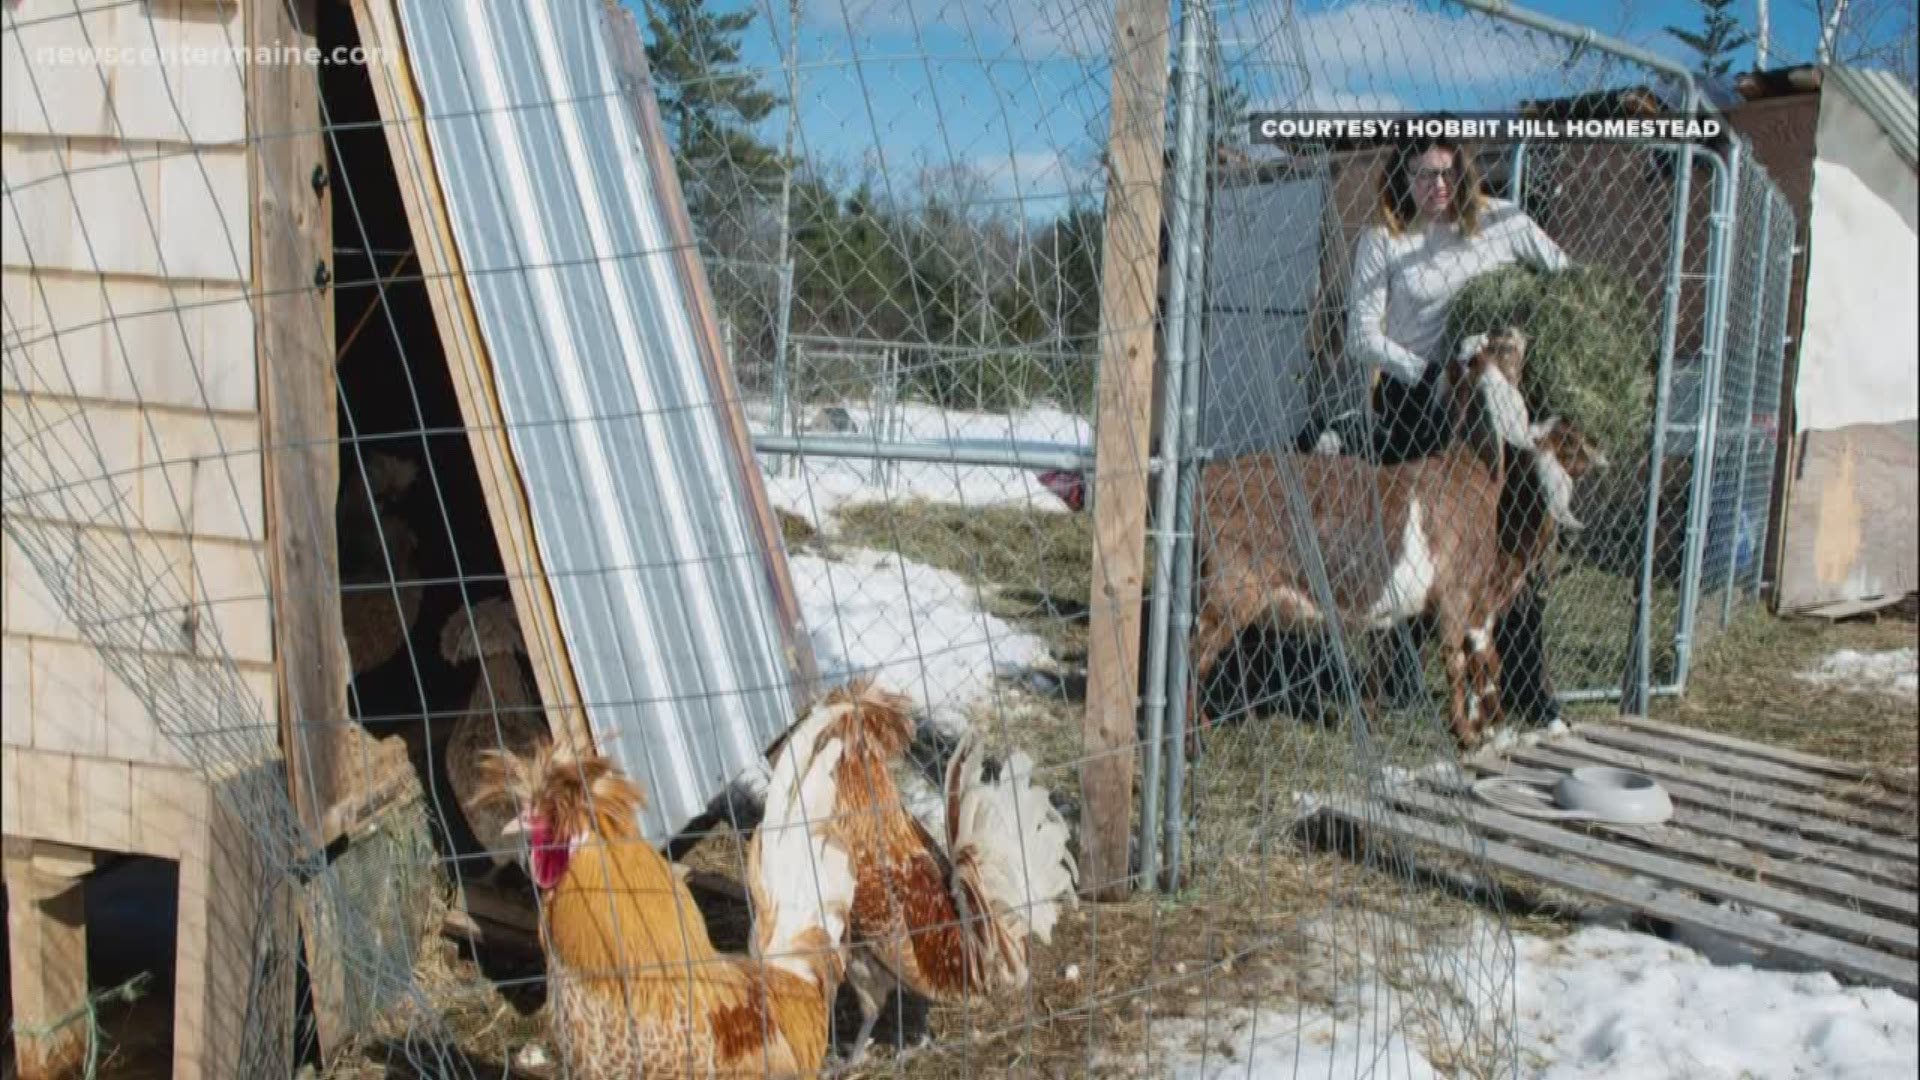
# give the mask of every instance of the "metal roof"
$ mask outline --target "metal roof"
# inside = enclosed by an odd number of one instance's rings
[[[701,357],[694,308],[680,274],[649,156],[622,93],[608,19],[599,3],[529,4],[521,0],[480,0],[474,3],[397,5],[449,213],[567,646],[599,746],[648,791],[642,829],[657,842],[685,825],[789,723],[794,706],[776,595],[722,423],[722,397]]]
[[[1824,70],[1823,80],[1825,87],[1838,88],[1865,110],[1882,129],[1895,149],[1910,167],[1920,167],[1920,108],[1913,93],[1896,76],[1884,70],[1855,67],[1831,66]]]

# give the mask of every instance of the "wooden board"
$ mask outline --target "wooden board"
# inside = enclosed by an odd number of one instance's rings
[[[1500,868],[1612,903],[1623,904],[1670,923],[1721,935],[1737,943],[1773,952],[1913,996],[1920,992],[1920,966],[1910,960],[1795,927],[1756,919],[1699,899],[1684,890],[1596,870],[1578,861],[1540,854],[1512,844],[1472,839],[1465,831],[1422,817],[1404,814],[1370,804],[1330,803],[1327,812],[1364,829],[1437,846]]]
[[[1920,587],[1920,515],[1914,499],[1914,476],[1920,464],[1914,421],[1901,424],[1859,425],[1834,431],[1805,431],[1796,440],[1783,526],[1781,561],[1776,578],[1776,611],[1787,612],[1891,594],[1903,595]]]
[[[1911,857],[1920,827],[1909,815],[1902,834],[1892,835],[1826,819],[1827,830],[1792,828],[1824,820],[1804,804],[1783,805],[1808,791],[1779,783],[1753,784],[1754,778],[1772,773],[1790,756],[1796,769],[1846,772],[1847,766],[1721,736],[1705,742],[1678,728],[1632,719],[1631,724],[1577,726],[1569,733],[1511,753],[1485,752],[1467,762],[1480,775],[1529,779],[1547,808],[1551,784],[1563,770],[1615,755],[1659,777],[1676,800],[1676,815],[1659,826],[1626,826],[1532,818],[1485,802],[1460,785],[1414,780],[1387,785],[1369,801],[1335,801],[1325,812],[1366,832],[1436,847],[1563,890],[1630,907],[1653,919],[1700,931],[1911,996],[1920,991],[1920,904]],[[1625,730],[1666,746],[1700,751],[1684,766],[1615,751],[1590,740],[1597,734]],[[1747,785],[1739,799],[1724,795],[1728,785]],[[1667,779],[1655,766],[1687,777]]]
[[[1809,771],[1850,780],[1870,780],[1874,778],[1873,770],[1866,767],[1716,733],[1634,716],[1617,716],[1610,721],[1621,726],[1676,738],[1708,746],[1735,750],[1757,760],[1773,761],[1796,766]]]
[[[405,47],[393,0],[353,0],[352,7],[362,44],[377,61],[367,68],[445,355],[530,662],[554,736],[578,746],[594,745],[535,533],[527,495],[512,453],[491,362],[466,278],[422,116],[424,110]]]
[[[1801,617],[1834,622],[1838,622],[1864,615],[1873,614],[1896,605],[1904,599],[1906,594],[1891,594],[1854,600],[1839,601],[1792,613]]]
[[[245,99],[237,92],[246,69],[236,60],[208,59],[243,41],[240,6],[227,0],[170,0],[164,3],[120,4],[75,3],[70,0],[10,0],[7,9],[4,92],[0,92],[0,128],[12,132],[174,145],[138,149],[142,153],[175,151],[181,145],[239,144],[245,137]],[[45,50],[68,49],[80,54],[103,48],[153,48],[165,50],[137,61],[108,64],[20,62]]]
[[[93,868],[92,852],[8,836],[3,843],[7,896],[9,1018],[17,1027],[10,1050],[21,1076],[77,1075],[86,1055],[85,1026],[69,1021],[61,1024],[88,995],[88,980],[85,890],[77,880]]]
[[[1864,887],[1886,887],[1897,891],[1899,905],[1908,903],[1908,895],[1920,886],[1920,877],[1911,865],[1839,847],[1825,841],[1694,806],[1677,796],[1672,824],[1699,838],[1706,845],[1735,845],[1744,864],[1764,870],[1785,862],[1840,873],[1849,881],[1858,881]],[[1504,759],[1482,758],[1471,763],[1478,773],[1532,779],[1551,778],[1557,774],[1554,768],[1527,768]],[[1559,757],[1554,763],[1570,767],[1591,764],[1574,757]]]
[[[1898,835],[1912,819],[1913,804],[1910,799],[1866,781],[1847,782],[1812,775],[1796,767],[1650,733],[1616,727],[1605,723],[1590,723],[1582,726],[1582,735],[1590,741],[1675,762],[1708,766],[1725,775],[1731,788],[1745,792],[1773,788],[1782,796],[1818,805],[1835,816],[1871,824],[1890,822]]]
[[[1644,772],[1658,779],[1676,801],[1774,829],[1796,833],[1912,866],[1916,848],[1914,842],[1886,836],[1828,816],[1787,799],[1774,800],[1754,796],[1750,789],[1730,789],[1729,781],[1657,759],[1615,750],[1575,738],[1516,750],[1513,758],[1532,766],[1561,771],[1581,766],[1604,765]]]
[[[1730,900],[1787,917],[1810,917],[1846,935],[1912,952],[1920,948],[1920,928],[1887,917],[1866,914],[1830,900],[1812,898],[1786,887],[1787,883],[1769,884],[1730,872],[1725,866],[1707,867],[1684,858],[1648,851],[1642,847],[1590,835],[1554,822],[1527,819],[1481,804],[1404,787],[1387,789],[1386,801],[1409,813],[1425,813],[1437,820],[1462,819],[1480,831],[1625,872],[1656,878],[1718,900]]]
[[[118,143],[8,134],[0,137],[0,164],[8,180],[0,206],[8,226],[0,232],[0,265],[39,272],[58,271],[205,282],[245,283],[250,269],[248,151],[239,147],[197,148],[166,153],[140,152]]]
[[[140,405],[152,412],[171,409],[231,414],[251,422],[258,406],[252,303],[245,282],[213,283],[8,270],[0,274],[0,292],[11,324],[7,363],[0,366],[0,387],[39,394]]]
[[[255,260],[253,289],[258,299],[255,345],[261,392],[274,653],[281,700],[282,739],[295,808],[321,847],[337,838],[319,831],[328,811],[354,793],[356,757],[347,708],[348,661],[342,635],[335,521],[339,466],[332,293],[315,286],[315,267],[332,261],[331,196],[311,185],[312,172],[328,160],[320,128],[319,90],[313,71],[298,65],[262,65],[251,70],[247,79]],[[250,45],[314,46],[315,0],[249,0],[245,21]]]
[[[1081,837],[1080,869],[1089,896],[1106,900],[1122,900],[1130,893],[1129,840],[1131,833],[1145,543],[1150,416],[1155,349],[1156,295],[1162,212],[1169,19],[1167,0],[1118,0],[1114,15],[1112,112],[1101,290],[1100,367],[1095,438],[1094,529],[1082,786],[1088,806]]]

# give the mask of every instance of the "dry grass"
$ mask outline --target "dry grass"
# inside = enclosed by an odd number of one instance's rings
[[[1800,680],[1795,674],[1815,667],[1822,658],[1842,648],[1868,652],[1916,646],[1918,629],[1910,614],[1834,623],[1813,619],[1777,619],[1752,605],[1698,657],[1685,698],[1656,698],[1651,712],[1655,718],[1880,769],[1896,771],[1920,768],[1920,726],[1916,725],[1913,698],[1841,690]]]

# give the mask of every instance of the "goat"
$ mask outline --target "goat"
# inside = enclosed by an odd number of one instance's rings
[[[1494,443],[1529,450],[1529,412],[1521,389],[1530,338],[1521,329],[1511,326],[1463,338],[1454,360],[1443,369],[1440,393],[1455,426],[1450,435],[1474,441],[1492,439]],[[1484,455],[1490,448],[1484,440],[1476,443]],[[1482,411],[1476,418],[1471,411],[1476,404]]]
[[[1552,545],[1557,525],[1580,528],[1569,507],[1574,481],[1606,460],[1575,428],[1557,419],[1514,427],[1509,404],[1517,395],[1495,350],[1481,348],[1451,381],[1449,400],[1457,421],[1469,420],[1477,401],[1496,438],[1467,433],[1435,455],[1382,467],[1357,458],[1313,454],[1259,455],[1211,464],[1202,473],[1200,500],[1205,529],[1200,539],[1189,705],[1196,732],[1207,724],[1198,707],[1198,691],[1240,629],[1263,618],[1295,631],[1327,622],[1294,543],[1310,524],[1331,585],[1337,623],[1352,631],[1385,629],[1420,616],[1431,616],[1446,654],[1452,730],[1463,748],[1478,742],[1483,720],[1499,723],[1498,658],[1492,647],[1492,627]],[[1287,469],[1297,474],[1311,521],[1296,522],[1284,486]],[[1386,545],[1375,543],[1375,501]]]

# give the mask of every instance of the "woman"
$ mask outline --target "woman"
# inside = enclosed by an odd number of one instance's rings
[[[1449,425],[1438,401],[1438,380],[1456,344],[1447,337],[1448,311],[1461,288],[1478,275],[1519,262],[1555,271],[1569,264],[1563,252],[1516,204],[1486,196],[1469,150],[1442,138],[1402,144],[1388,164],[1379,184],[1375,222],[1357,240],[1348,295],[1347,354],[1362,367],[1363,385],[1371,385],[1374,414],[1372,456],[1384,464],[1436,453],[1449,436]],[[1495,629],[1495,645],[1502,659],[1502,707],[1515,716],[1531,715],[1543,723],[1557,718],[1559,711],[1546,675],[1540,640],[1540,600],[1531,582]],[[1420,663],[1408,637],[1393,635],[1400,646],[1388,690],[1396,705],[1424,698]]]
[[[1437,451],[1447,434],[1433,401],[1438,377],[1455,344],[1447,338],[1448,311],[1461,288],[1480,274],[1520,262],[1555,271],[1568,265],[1563,252],[1516,204],[1484,195],[1471,155],[1453,142],[1430,140],[1401,146],[1380,180],[1375,222],[1357,240],[1348,295],[1348,354],[1372,386],[1376,419],[1374,453],[1382,461],[1404,460]]]

